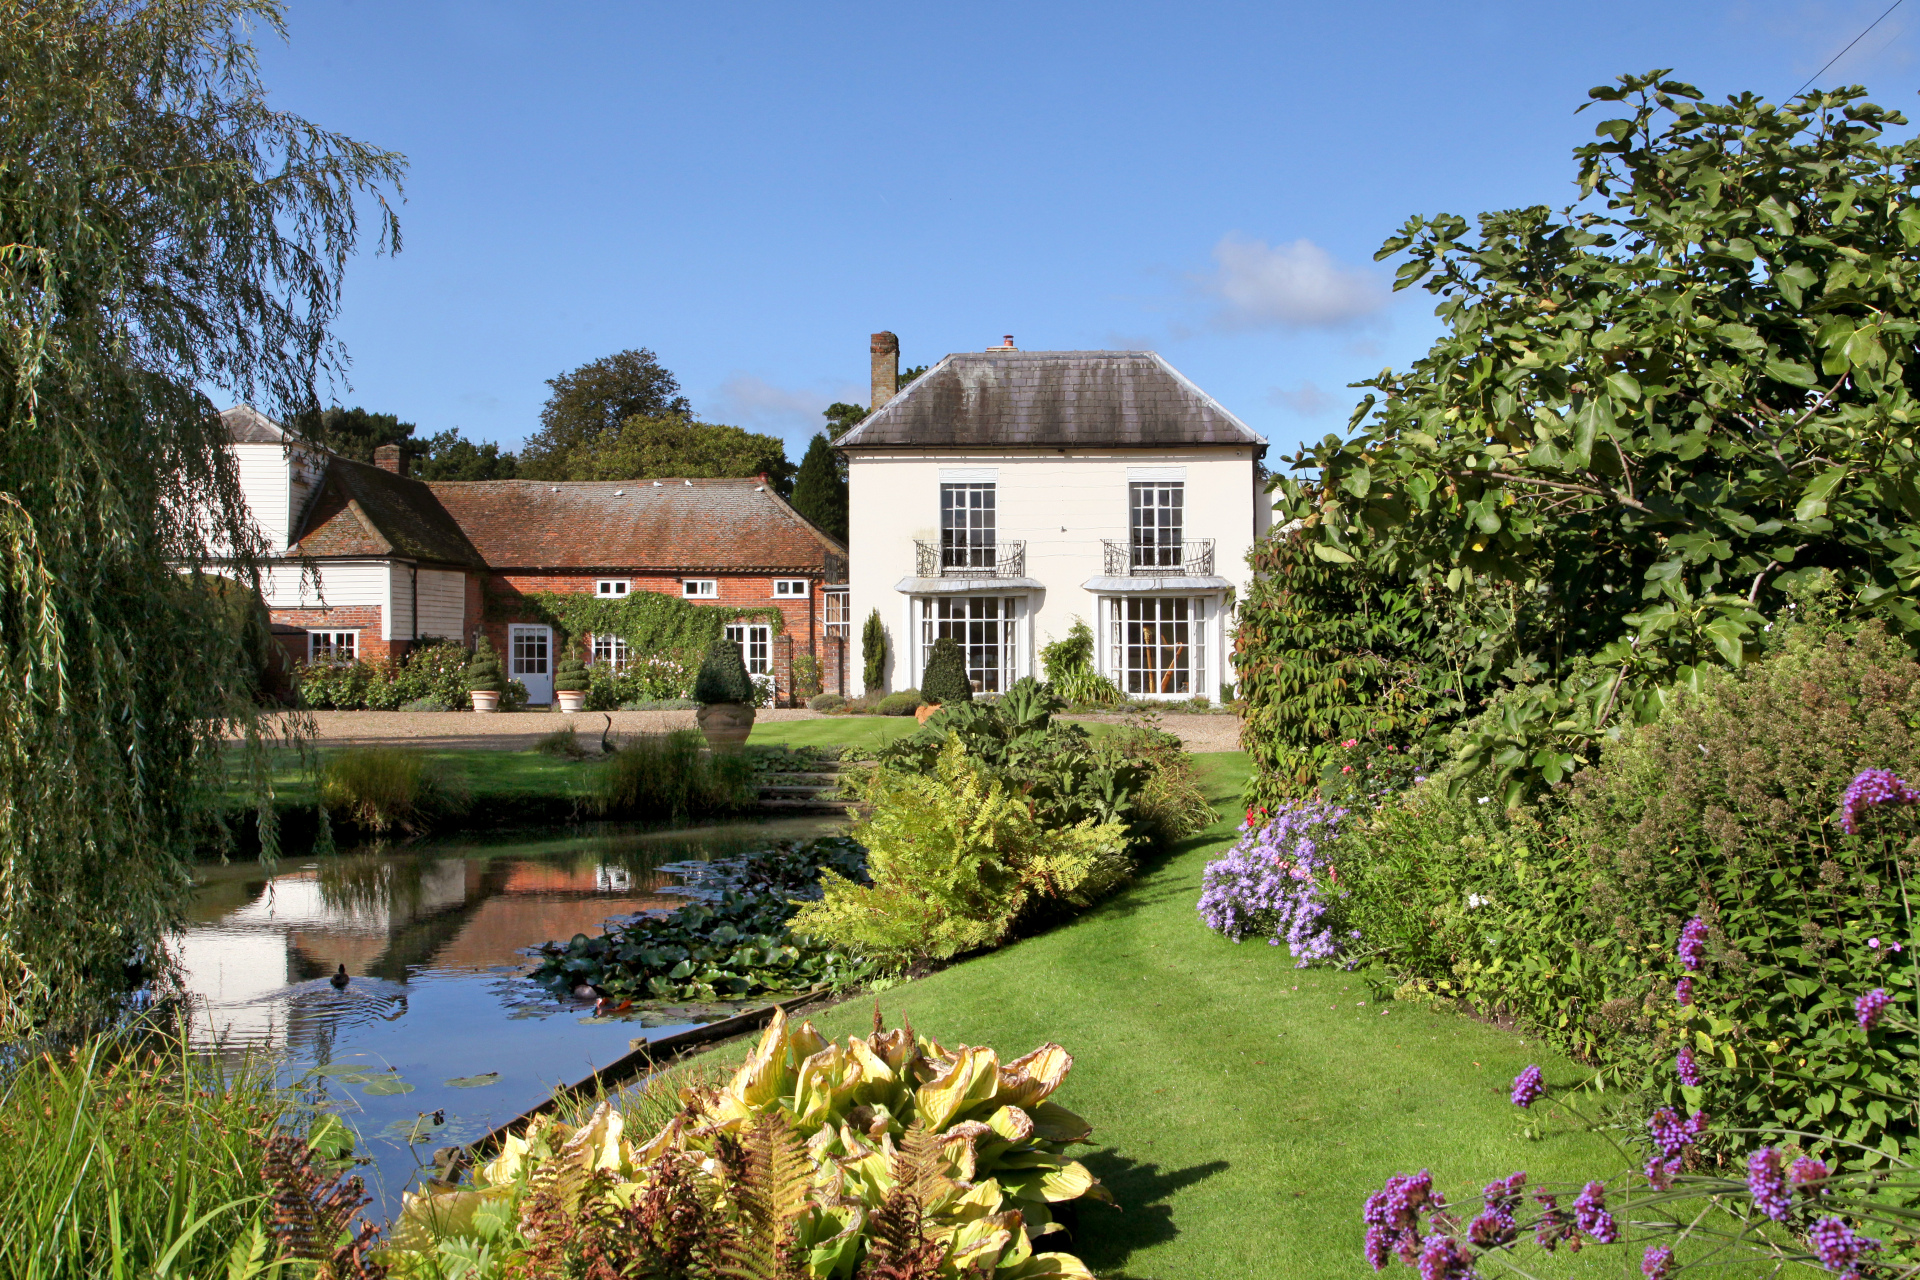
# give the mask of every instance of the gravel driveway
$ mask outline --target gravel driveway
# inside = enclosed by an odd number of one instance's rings
[[[427,745],[448,749],[525,750],[546,735],[571,722],[583,736],[597,735],[612,720],[611,733],[620,736],[696,727],[694,711],[633,711],[562,713],[535,710],[515,713],[326,711],[310,712],[323,745]],[[1229,715],[1162,714],[1158,726],[1179,736],[1190,752],[1213,752],[1238,750],[1239,718]],[[807,709],[762,709],[756,717],[760,723],[829,718]],[[1067,718],[1082,722],[1121,723],[1130,717],[1119,715],[1081,715]]]

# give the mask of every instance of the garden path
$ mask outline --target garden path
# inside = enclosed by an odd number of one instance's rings
[[[1363,1200],[1392,1174],[1429,1167],[1456,1204],[1477,1203],[1481,1184],[1518,1169],[1556,1182],[1617,1172],[1610,1147],[1562,1120],[1537,1142],[1522,1136],[1523,1123],[1547,1120],[1509,1104],[1510,1081],[1528,1062],[1539,1061],[1554,1085],[1581,1079],[1580,1070],[1534,1041],[1467,1018],[1406,1003],[1377,1004],[1359,976],[1334,969],[1296,970],[1285,950],[1251,941],[1237,946],[1203,927],[1195,911],[1202,869],[1234,838],[1247,759],[1238,752],[1198,757],[1204,780],[1227,818],[1147,868],[1131,889],[1067,926],[886,992],[878,999],[890,1027],[908,1017],[917,1031],[944,1042],[992,1045],[1007,1059],[1052,1040],[1071,1051],[1076,1064],[1059,1100],[1094,1123],[1096,1147],[1080,1156],[1113,1191],[1122,1208],[1087,1207],[1073,1248],[1102,1276],[1180,1278],[1357,1277],[1370,1274],[1361,1253]],[[838,1037],[870,1029],[873,1000],[864,997],[812,1015],[821,1032]],[[1553,1274],[1620,1271],[1617,1250],[1556,1257]],[[744,1050],[737,1045],[703,1060],[717,1068]]]

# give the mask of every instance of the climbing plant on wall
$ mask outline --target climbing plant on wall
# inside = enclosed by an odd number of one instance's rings
[[[588,634],[615,635],[625,640],[634,653],[702,653],[713,640],[722,636],[726,625],[740,621],[767,624],[776,635],[784,629],[781,611],[773,606],[741,607],[717,604],[704,605],[656,592],[636,591],[620,598],[601,597],[582,593],[532,592],[520,596],[516,602],[518,615],[554,626],[566,636],[561,645]]]

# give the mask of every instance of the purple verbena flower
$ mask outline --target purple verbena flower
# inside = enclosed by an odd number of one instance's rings
[[[1696,1088],[1701,1082],[1701,1076],[1690,1046],[1682,1045],[1677,1053],[1675,1066],[1678,1078],[1683,1085]]]
[[[1534,1199],[1543,1209],[1536,1223],[1536,1243],[1551,1254],[1561,1242],[1567,1243],[1571,1251],[1578,1252],[1581,1243],[1571,1215],[1558,1207],[1556,1195],[1545,1191],[1535,1191]]]
[[[1866,1030],[1871,1030],[1876,1026],[1890,1002],[1890,997],[1884,988],[1876,988],[1856,999],[1854,1007],[1860,1026]]]
[[[1683,928],[1676,950],[1677,957],[1689,971],[1697,971],[1704,959],[1708,927],[1703,918],[1695,915]]]
[[[1693,978],[1689,976],[1684,976],[1677,981],[1675,988],[1675,1001],[1682,1006],[1689,1006],[1693,1004]]]
[[[1663,1246],[1650,1246],[1645,1252],[1641,1265],[1643,1276],[1648,1280],[1667,1280],[1672,1267],[1674,1254],[1671,1247]]]
[[[1528,1175],[1523,1171],[1518,1171],[1503,1179],[1497,1179],[1487,1184],[1483,1190],[1483,1203],[1489,1211],[1501,1211],[1511,1214],[1519,1207]]]
[[[1750,1155],[1747,1164],[1747,1184],[1755,1206],[1761,1212],[1775,1221],[1785,1221],[1791,1208],[1791,1197],[1783,1174],[1779,1154],[1773,1148],[1761,1148]]]
[[[1489,1209],[1476,1216],[1469,1224],[1467,1235],[1472,1244],[1483,1250],[1501,1247],[1511,1243],[1517,1238],[1518,1228],[1511,1213],[1501,1210]]]
[[[1367,1226],[1365,1241],[1365,1257],[1375,1271],[1383,1270],[1392,1255],[1393,1234],[1388,1227],[1377,1224]]]
[[[1683,1121],[1674,1108],[1662,1107],[1655,1112],[1648,1122],[1652,1138],[1666,1160],[1673,1160],[1695,1141],[1706,1125],[1704,1113],[1696,1112],[1691,1120]]]
[[[1788,1178],[1793,1187],[1805,1197],[1814,1198],[1826,1194],[1825,1180],[1830,1176],[1830,1171],[1823,1161],[1812,1157],[1801,1157],[1794,1161],[1788,1172]]]
[[[1824,1266],[1833,1271],[1840,1271],[1848,1278],[1858,1277],[1857,1263],[1863,1253],[1881,1248],[1881,1241],[1856,1235],[1849,1225],[1837,1217],[1828,1217],[1818,1220],[1808,1232],[1808,1242]]]
[[[1450,1236],[1436,1233],[1424,1239],[1419,1257],[1419,1269],[1422,1280],[1471,1280],[1476,1274],[1473,1268],[1473,1254],[1462,1244]]]
[[[1299,967],[1335,957],[1341,946],[1324,917],[1334,901],[1333,870],[1325,851],[1333,841],[1346,810],[1316,801],[1284,807],[1257,826],[1250,822],[1242,827],[1242,838],[1220,858],[1206,865],[1198,908],[1204,924],[1237,942],[1251,936],[1264,936],[1272,946],[1287,944]]]
[[[1589,1181],[1574,1202],[1574,1207],[1577,1226],[1599,1244],[1611,1244],[1618,1238],[1615,1221],[1605,1204],[1605,1185],[1598,1181]]]
[[[1888,770],[1870,769],[1859,773],[1844,792],[1841,809],[1841,826],[1847,834],[1857,834],[1860,814],[1864,809],[1881,804],[1913,804],[1920,801],[1920,793]]]
[[[1512,1081],[1511,1100],[1513,1104],[1522,1108],[1528,1108],[1543,1095],[1544,1089],[1541,1069],[1536,1065],[1530,1065]]]
[[[1655,1190],[1665,1191],[1671,1188],[1680,1169],[1680,1160],[1663,1160],[1656,1157],[1647,1162],[1645,1175]]]
[[[1445,1198],[1433,1191],[1430,1172],[1423,1170],[1415,1175],[1392,1175],[1382,1190],[1368,1197],[1362,1217],[1369,1228],[1366,1247],[1369,1261],[1379,1258],[1374,1269],[1384,1267],[1387,1253],[1396,1253],[1409,1265],[1414,1265],[1419,1255],[1422,1210],[1445,1208]]]

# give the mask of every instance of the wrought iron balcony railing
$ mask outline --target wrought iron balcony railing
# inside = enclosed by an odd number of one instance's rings
[[[1211,576],[1214,571],[1214,539],[1181,542],[1153,543],[1134,543],[1103,540],[1106,577],[1135,576]]]
[[[1024,576],[1025,542],[1020,541],[985,544],[939,542],[916,540],[917,577],[1015,578]]]

